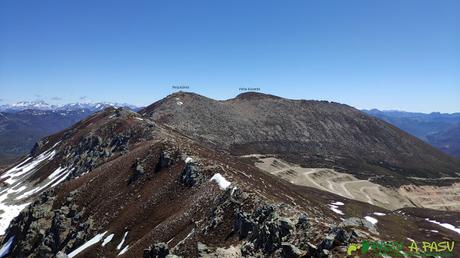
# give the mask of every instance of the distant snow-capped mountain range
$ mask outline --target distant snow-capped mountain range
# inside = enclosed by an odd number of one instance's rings
[[[93,103],[89,102],[62,104],[64,105],[52,105],[44,101],[22,101],[12,104],[0,105],[0,166],[3,164],[15,159],[20,156],[28,153],[35,143],[42,137],[56,133],[99,111],[103,110],[108,107],[126,107],[137,112],[138,108],[132,105],[126,104],[103,102],[99,102]]]
[[[0,105],[0,112],[14,112],[28,110],[39,110],[46,111],[44,110],[68,111],[72,111],[84,109],[91,111],[99,111],[104,109],[108,107],[126,107],[134,110],[138,108],[136,106],[124,103],[100,102],[81,102],[71,103],[59,105],[53,105],[46,102],[42,100],[36,101],[22,101],[12,104]]]

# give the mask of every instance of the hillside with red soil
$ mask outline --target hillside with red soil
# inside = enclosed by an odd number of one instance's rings
[[[288,158],[296,148],[323,150],[337,158],[345,153],[338,150],[352,146],[357,138],[355,130],[363,133],[377,125],[386,128],[386,124],[375,119],[368,122],[368,127],[360,128],[349,114],[361,116],[353,110],[342,111],[343,105],[318,102],[313,103],[295,102],[296,109],[311,105],[313,115],[331,105],[336,109],[327,111],[341,119],[324,131],[325,136],[312,132],[311,127],[305,129],[302,120],[293,121],[291,116],[274,112],[292,101],[264,95],[243,95],[229,101],[215,101],[190,93],[178,93],[170,96],[138,113],[123,109],[108,109],[92,116],[69,129],[41,140],[26,158],[1,173],[0,208],[1,227],[4,232],[2,247],[9,257],[164,257],[296,257],[344,257],[349,243],[359,243],[363,240],[392,240],[405,241],[409,238],[418,241],[458,240],[458,233],[433,222],[437,218],[458,227],[458,212],[433,211],[420,208],[393,211],[317,189],[294,184],[255,166],[250,159],[239,157],[242,153],[263,152],[263,146],[271,146],[267,151]],[[452,175],[450,168],[456,162],[410,138],[397,140],[390,137],[389,142],[405,144],[386,147],[378,142],[388,135],[400,132],[393,129],[388,132],[374,132],[378,137],[363,135],[365,144],[376,143],[376,149],[387,155],[388,161],[401,162],[392,151],[399,149],[409,152],[412,145],[416,151],[428,150],[427,158],[413,154],[419,162],[438,158],[445,166],[436,173],[443,175]],[[260,120],[253,117],[259,105],[274,105],[269,117]],[[340,148],[329,149],[324,139],[336,140],[339,131],[345,134],[342,138],[346,141]],[[332,121],[314,118],[311,122],[316,127]],[[249,115],[230,118],[229,110]],[[301,134],[308,135],[310,143],[304,138],[298,138],[297,144],[291,140]],[[410,163],[404,166],[416,169],[420,165]],[[363,152],[366,146],[361,146],[353,155]],[[206,123],[209,128],[208,133],[201,133]],[[270,130],[280,127],[285,134]],[[376,153],[362,159],[371,161]],[[300,125],[289,131],[287,126]],[[420,175],[426,174],[429,170],[421,170]]]

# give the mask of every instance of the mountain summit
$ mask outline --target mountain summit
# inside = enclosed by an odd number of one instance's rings
[[[398,185],[407,182],[408,177],[423,177],[432,178],[456,176],[459,171],[459,161],[444,154],[427,144],[389,124],[346,105],[324,101],[294,100],[285,99],[270,95],[250,92],[241,94],[235,98],[223,101],[217,101],[192,93],[176,93],[141,110],[141,114],[159,123],[169,126],[182,133],[199,141],[230,152],[235,155],[264,154],[277,154],[288,160],[307,166],[334,167],[351,172],[365,179],[377,175],[384,175],[395,179],[375,178],[385,183]]]

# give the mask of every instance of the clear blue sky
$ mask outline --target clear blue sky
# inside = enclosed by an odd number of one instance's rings
[[[43,99],[51,103],[79,101],[79,99],[113,101],[145,105],[170,94],[172,85],[189,85],[191,90],[214,98],[223,99],[237,96],[239,87],[260,87],[262,91],[290,98],[323,99],[345,103],[360,108],[395,109],[428,112],[432,111],[451,112],[460,111],[460,1],[441,0],[327,1],[266,1],[245,0],[241,1],[179,1],[173,0],[157,1],[75,0],[71,1],[3,0],[0,4],[0,98],[4,104],[22,100]]]

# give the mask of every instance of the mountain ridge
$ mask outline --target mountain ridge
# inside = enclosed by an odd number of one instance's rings
[[[382,125],[381,130],[397,130],[390,125],[343,105],[312,101],[294,101],[273,98],[260,100],[261,95],[223,101],[215,101],[196,94],[179,93],[168,96],[137,113],[123,108],[109,108],[95,113],[69,128],[40,140],[28,155],[13,166],[0,172],[0,225],[5,234],[1,246],[13,257],[114,257],[120,255],[127,257],[156,257],[168,254],[186,257],[219,256],[248,257],[321,257],[330,255],[344,257],[348,244],[368,240],[374,241],[412,238],[421,241],[441,239],[456,239],[458,234],[431,221],[440,221],[457,226],[458,213],[419,208],[391,210],[314,188],[298,185],[262,170],[240,154],[254,150],[260,151],[264,144],[244,149],[234,149],[230,145],[263,141],[272,145],[276,139],[279,146],[271,147],[281,155],[283,151],[302,150],[306,141],[293,144],[289,137],[302,135],[303,118],[291,120],[309,108],[318,127],[307,127],[310,136],[315,140],[321,140],[344,130],[348,131],[367,132],[365,123]],[[331,122],[322,119],[326,114],[344,124],[338,128],[327,126]],[[342,150],[323,144],[329,154]],[[294,125],[291,131],[286,127],[279,129],[282,133],[273,132],[271,128]],[[208,126],[209,132],[198,137],[202,125]],[[352,117],[362,127],[353,129]],[[330,131],[317,130],[325,125]],[[348,132],[345,136],[353,137],[355,132]],[[409,137],[409,143],[420,144]],[[273,105],[277,112],[266,108]]]
[[[445,172],[450,175],[457,175],[458,161],[446,155],[418,139],[383,121],[377,119],[347,105],[332,102],[308,100],[292,100],[277,98],[261,93],[248,93],[242,97],[217,101],[192,93],[181,92],[170,95],[138,112],[160,123],[166,124],[190,136],[194,136],[201,141],[219,146],[234,154],[243,155],[258,153],[269,154],[280,152],[305,153],[303,157],[296,160],[304,159],[312,164],[332,167],[325,160],[334,160],[337,166],[357,169],[353,164],[362,162],[364,157],[367,166],[360,168],[364,174],[368,169],[378,169],[382,173],[394,176],[398,174],[394,171],[400,170],[417,175],[440,175]],[[428,164],[425,169],[419,164]],[[309,146],[305,152],[302,146]],[[415,155],[409,154],[413,152],[420,154]],[[384,141],[392,141],[387,145]],[[348,154],[349,150],[355,153]]]

